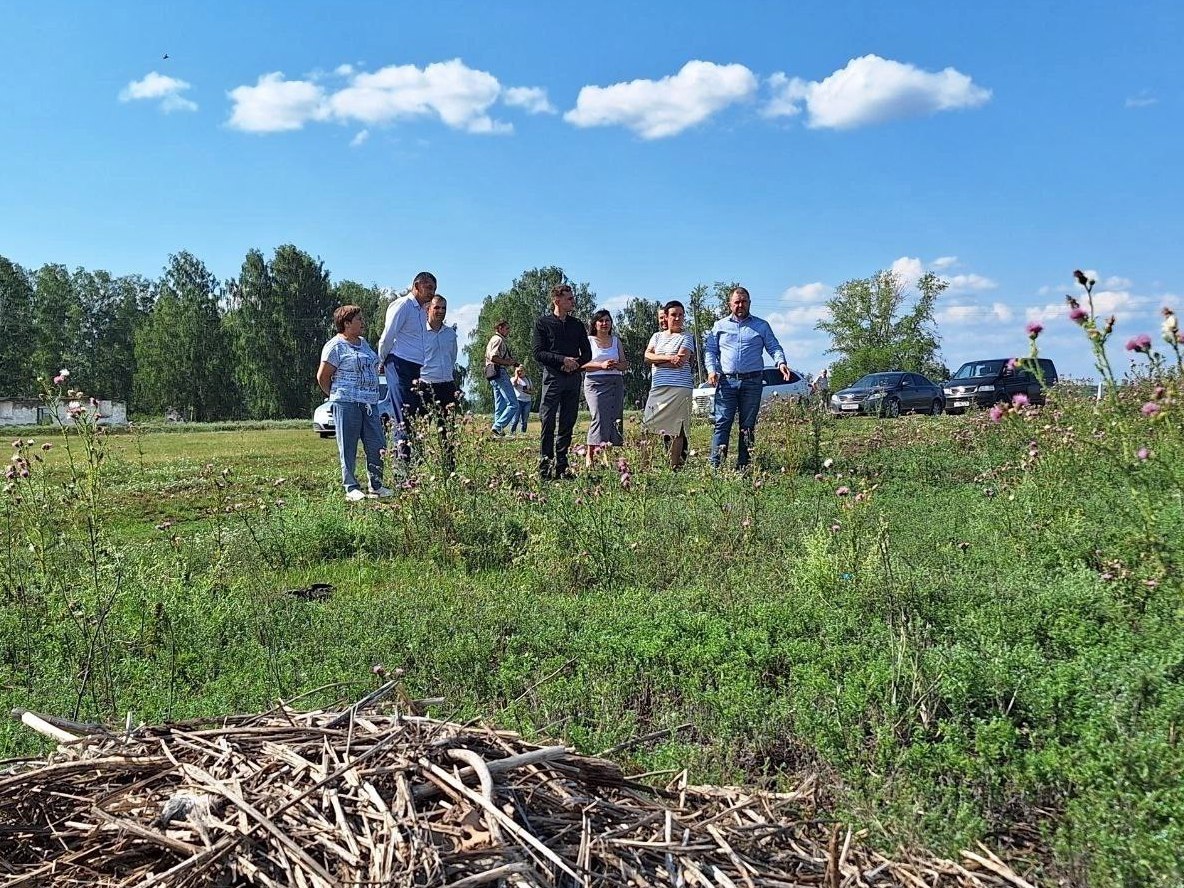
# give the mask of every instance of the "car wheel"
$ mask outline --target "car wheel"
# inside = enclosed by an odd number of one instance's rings
[[[944,410],[944,403],[939,399],[935,399],[932,403],[930,411],[930,415],[935,416],[941,415]]]
[[[334,432],[325,432],[321,431],[323,432],[318,432],[319,437],[323,439],[334,437]]]
[[[894,398],[890,398],[885,401],[881,411],[881,416],[889,418],[899,418],[901,410],[899,399]]]

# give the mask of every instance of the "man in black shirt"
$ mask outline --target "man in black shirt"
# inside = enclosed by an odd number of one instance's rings
[[[543,479],[568,477],[568,454],[578,410],[581,368],[593,359],[586,326],[571,315],[575,298],[570,285],[560,284],[552,287],[551,296],[554,310],[536,321],[533,331],[532,344],[536,360],[543,369],[543,384],[539,410],[541,430],[539,473]]]

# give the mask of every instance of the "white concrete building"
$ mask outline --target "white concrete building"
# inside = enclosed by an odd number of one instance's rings
[[[40,399],[0,396],[0,427],[13,426],[57,425],[50,407],[44,404]],[[100,400],[98,404],[99,422],[106,425],[121,426],[128,424],[126,404],[120,401]],[[60,404],[58,411],[58,419],[65,425],[72,425],[73,421],[68,412],[69,400]]]

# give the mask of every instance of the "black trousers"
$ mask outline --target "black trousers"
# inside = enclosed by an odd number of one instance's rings
[[[555,375],[548,373],[543,383],[539,411],[541,428],[539,472],[544,477],[566,473],[568,466],[568,455],[578,411],[581,379],[579,373]]]
[[[436,430],[438,436],[443,469],[450,474],[455,468],[454,438],[458,398],[458,391],[454,382],[433,382],[424,384],[426,389],[423,393],[424,406]]]

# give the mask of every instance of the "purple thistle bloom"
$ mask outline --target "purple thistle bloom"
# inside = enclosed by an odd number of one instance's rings
[[[1129,351],[1148,353],[1151,347],[1151,340],[1149,334],[1141,334],[1127,341],[1125,348]]]
[[[1027,325],[1026,330],[1030,338],[1035,338],[1043,331],[1043,325],[1038,322],[1032,322]]]
[[[841,497],[849,495],[851,489],[847,486],[839,486],[835,491],[836,496],[840,496]]]
[[[1161,410],[1160,405],[1154,402],[1147,402],[1142,406],[1141,411],[1143,415],[1150,417],[1157,415]]]
[[[1012,397],[1012,404],[1017,407],[1027,406],[1030,402],[1029,398],[1026,394],[1018,393]]]
[[[1149,449],[1145,447],[1138,449],[1137,454],[1138,460],[1145,461],[1151,456]]]
[[[1001,421],[1006,412],[1006,408],[996,403],[989,411],[989,418],[991,422],[996,423]]]
[[[1088,317],[1088,312],[1080,307],[1079,306],[1071,309],[1069,313],[1069,319],[1074,322],[1082,325]]]

